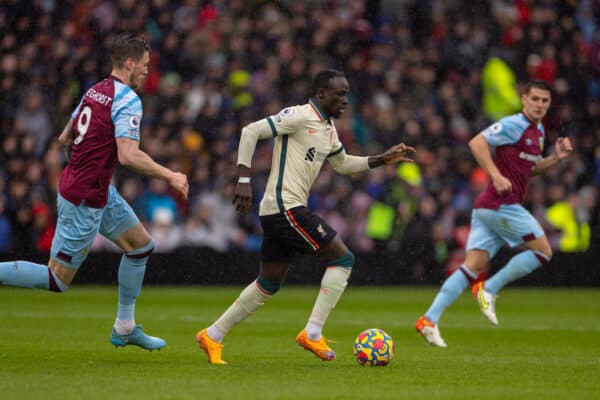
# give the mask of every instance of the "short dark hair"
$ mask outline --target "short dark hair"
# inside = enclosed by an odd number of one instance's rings
[[[533,88],[541,89],[542,90],[551,91],[551,88],[549,84],[545,81],[541,80],[532,80],[527,83],[525,90],[525,93],[528,94],[531,90]]]
[[[140,36],[136,36],[130,33],[125,33],[117,36],[114,40],[112,48],[111,57],[112,63],[114,67],[122,67],[126,59],[131,58],[135,60],[138,60],[142,58],[145,52],[150,52],[150,45]]]
[[[344,72],[332,69],[327,69],[319,71],[314,77],[311,86],[311,96],[315,97],[319,89],[324,89],[329,87],[329,82],[332,78],[339,77],[345,77]]]

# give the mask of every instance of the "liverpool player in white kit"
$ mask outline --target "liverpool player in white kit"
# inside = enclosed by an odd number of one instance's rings
[[[529,83],[522,97],[522,112],[502,119],[473,138],[469,144],[476,161],[491,176],[491,181],[477,199],[472,213],[471,228],[467,244],[465,261],[444,283],[429,309],[416,321],[415,328],[428,344],[440,347],[447,347],[442,338],[437,324],[442,314],[470,284],[482,312],[494,326],[498,324],[495,309],[496,294],[505,285],[530,273],[550,260],[552,252],[549,242],[538,222],[522,205],[530,176],[541,173],[569,156],[573,149],[568,138],[558,138],[554,147],[554,153],[546,157],[542,157],[545,136],[542,121],[550,106],[551,98],[550,87],[544,81],[534,81]],[[476,282],[476,278],[488,267],[489,261],[506,242],[511,246],[523,245],[528,249],[515,256],[491,278],[484,282]],[[495,148],[495,155],[492,159],[490,147]]]
[[[55,292],[63,292],[69,287],[78,269],[82,264],[97,233],[104,235],[120,247],[124,253],[118,270],[119,298],[117,315],[110,341],[116,346],[136,345],[149,350],[159,349],[165,346],[165,341],[145,334],[141,326],[135,324],[134,313],[135,301],[140,293],[147,261],[154,248],[151,238],[130,207],[110,183],[117,162],[144,175],[164,179],[185,198],[188,193],[188,183],[185,175],[170,170],[156,163],[139,148],[142,103],[135,90],[139,90],[148,73],[149,47],[143,39],[124,33],[115,39],[112,55],[113,69],[110,76],[92,87],[85,94],[59,138],[60,142],[71,150],[70,159],[60,178],[58,198],[58,219],[48,266],[24,261],[0,262],[0,283],[13,286],[48,289]]]
[[[259,214],[264,233],[261,255],[260,270],[257,279],[244,289],[228,310],[211,326],[198,332],[196,339],[212,364],[225,364],[221,357],[223,346],[221,342],[230,329],[253,313],[277,292],[288,269],[288,263],[295,253],[311,253],[317,256],[325,268],[320,291],[306,327],[297,335],[296,343],[325,361],[334,360],[335,354],[322,334],[323,325],[344,291],[354,263],[354,257],[334,230],[322,219],[307,208],[308,193],[324,162],[328,160],[337,173],[348,174],[365,171],[371,168],[411,160],[405,157],[415,150],[400,143],[379,156],[363,157],[347,155],[339,138],[332,118],[337,118],[343,113],[348,101],[349,85],[344,73],[333,70],[323,70],[315,75],[312,85],[312,96],[307,104],[285,108],[280,113],[249,124],[243,129],[238,152],[238,169],[239,179],[235,192],[234,203],[239,212],[244,213],[250,209],[252,199],[251,180],[251,160],[258,140],[275,138],[271,170],[264,196],[260,204]]]

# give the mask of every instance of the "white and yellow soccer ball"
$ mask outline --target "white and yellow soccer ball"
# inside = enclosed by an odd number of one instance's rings
[[[373,328],[361,332],[357,337],[354,343],[354,354],[359,364],[365,366],[386,366],[392,361],[395,351],[395,347],[393,339],[386,332],[381,329]]]

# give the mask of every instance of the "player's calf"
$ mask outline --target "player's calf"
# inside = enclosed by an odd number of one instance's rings
[[[326,263],[326,270],[321,281],[321,287],[308,322],[305,328],[308,339],[315,341],[320,340],[323,328],[330,314],[340,299],[348,283],[349,278],[351,274],[355,259],[351,252],[347,252],[344,256],[330,261]]]

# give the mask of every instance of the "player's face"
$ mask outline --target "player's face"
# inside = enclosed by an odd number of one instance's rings
[[[133,89],[137,89],[141,87],[146,78],[148,74],[148,67],[150,59],[149,52],[144,52],[143,56],[138,60],[134,60],[132,64],[133,66],[131,71],[130,80],[130,85]]]
[[[342,77],[335,77],[330,79],[328,88],[320,90],[320,104],[328,115],[338,118],[342,115],[348,102],[349,84],[346,78]]]
[[[542,120],[546,114],[551,104],[551,100],[550,91],[534,87],[529,90],[529,92],[522,95],[523,112],[531,121],[538,122]]]

